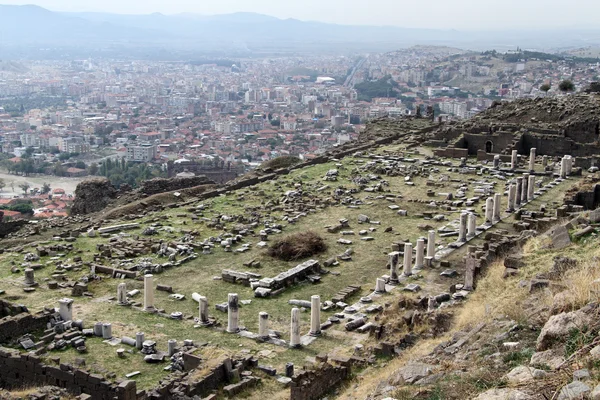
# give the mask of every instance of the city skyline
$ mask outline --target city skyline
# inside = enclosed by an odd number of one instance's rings
[[[373,25],[418,28],[468,30],[494,30],[515,29],[530,30],[556,28],[592,28],[595,23],[595,16],[600,10],[600,4],[587,0],[575,0],[570,2],[568,8],[564,8],[564,2],[557,0],[544,1],[534,0],[523,1],[509,0],[499,3],[487,4],[483,6],[475,0],[461,0],[450,2],[439,0],[432,0],[427,3],[426,10],[421,3],[409,2],[400,4],[391,0],[374,0],[370,2],[346,2],[341,0],[277,2],[273,0],[258,0],[249,4],[241,0],[229,0],[197,3],[186,0],[177,0],[166,2],[155,0],[144,1],[138,0],[121,1],[111,0],[90,0],[83,3],[69,0],[39,0],[34,4],[53,11],[68,12],[98,12],[122,14],[145,14],[160,13],[168,15],[186,13],[205,15],[212,15],[245,12],[252,12],[284,19],[291,18],[306,21],[314,21],[347,25]],[[12,5],[25,5],[33,3],[26,0],[4,0],[1,4]]]

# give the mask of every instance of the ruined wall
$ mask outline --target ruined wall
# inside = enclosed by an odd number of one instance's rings
[[[71,210],[71,214],[76,215],[83,215],[99,211],[105,208],[111,201],[117,197],[117,191],[111,184],[107,178],[95,178],[86,180],[77,185],[75,192],[75,200]]]
[[[580,121],[574,122],[565,128],[565,135],[570,138],[579,143],[593,143],[598,140],[599,130],[599,124],[598,120],[591,120],[587,121]]]
[[[142,182],[139,191],[145,195],[150,195],[184,189],[207,184],[213,184],[216,183],[204,176],[196,176],[192,177],[181,177],[165,179],[166,178],[156,178]]]
[[[12,314],[0,320],[0,343],[4,343],[24,335],[24,334],[39,330],[45,329],[50,320],[51,314],[47,314],[33,315],[26,312],[22,312],[15,315]],[[11,308],[16,311],[15,307],[22,307],[20,306],[12,306],[2,305],[3,309]]]
[[[450,158],[460,158],[467,157],[468,155],[468,150],[463,148],[460,148],[448,147],[446,148],[440,149],[436,149],[433,151],[435,156],[439,157]]]
[[[466,147],[471,155],[476,155],[478,150],[486,150],[486,142],[491,142],[493,145],[490,153],[499,153],[503,150],[511,145],[515,139],[513,132],[500,132],[495,134],[479,134],[465,133],[464,138],[464,145],[461,147]]]
[[[290,400],[316,400],[320,399],[348,377],[350,372],[348,367],[337,366],[333,366],[329,364],[324,364],[323,368],[313,371],[304,371],[294,377],[291,386]]]
[[[6,236],[11,233],[18,231],[22,227],[28,223],[27,220],[22,220],[8,221],[2,222],[0,218],[0,238],[2,238]]]

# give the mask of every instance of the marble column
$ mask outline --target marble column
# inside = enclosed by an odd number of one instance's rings
[[[398,266],[399,262],[400,252],[395,251],[388,254],[389,261],[390,265],[390,279],[391,283],[398,283]]]
[[[37,286],[37,282],[35,282],[34,270],[30,268],[26,268],[24,271],[24,285],[27,286]]]
[[[144,277],[144,311],[154,311],[154,294],[153,279],[153,275],[147,273]]]
[[[200,296],[199,299],[199,319],[201,324],[203,325],[207,325],[209,324],[208,313],[208,302],[206,297],[204,296]]]
[[[321,333],[320,310],[321,305],[320,302],[320,295],[312,295],[311,298],[311,329],[309,334],[312,336],[319,336]]]
[[[428,232],[427,253],[427,257],[435,258],[435,230],[431,230]]]
[[[168,342],[168,356],[171,357],[175,354],[176,350],[177,341],[174,339],[169,339]]]
[[[136,334],[136,347],[139,351],[140,350],[142,349],[145,336],[145,333],[143,332],[139,332],[137,333]]]
[[[486,211],[485,209],[486,223],[488,224],[492,224],[493,222],[493,217],[494,199],[493,197],[489,197],[486,201]]]
[[[529,201],[528,196],[528,190],[529,174],[525,173],[526,174],[523,174],[522,188],[521,193],[521,203],[524,204],[528,202]]]
[[[518,158],[518,154],[517,150],[512,150],[511,157],[511,168],[512,170],[516,169],[517,165]]]
[[[103,339],[111,339],[112,337],[112,327],[111,323],[103,323],[102,328],[102,335]]]
[[[499,169],[500,163],[500,155],[495,155],[493,159],[493,168],[495,169]]]
[[[477,228],[476,221],[476,215],[472,212],[468,214],[468,226],[467,237],[470,238],[474,237],[476,234],[476,226]]]
[[[69,298],[64,298],[59,300],[58,299],[59,305],[59,314],[63,321],[71,321],[73,318],[73,308],[72,308],[74,300]]]
[[[386,293],[385,282],[386,281],[382,278],[377,278],[376,282],[375,291],[377,293]]]
[[[502,194],[498,193],[497,192],[494,196],[493,216],[493,220],[496,221],[500,221],[501,217],[501,210]]]
[[[259,334],[258,332],[259,337],[264,338],[270,337],[269,336],[269,314],[265,312],[259,312]]]
[[[522,203],[522,188],[523,178],[521,177],[519,177],[515,180],[517,181],[516,186],[515,197],[515,202],[516,206],[520,206]]]
[[[544,170],[545,172],[545,170],[548,165],[548,159],[547,155],[543,155],[542,158],[542,166]]]
[[[232,333],[236,333],[239,331],[238,322],[239,311],[238,294],[234,293],[230,293],[228,296],[228,319],[227,332]]]
[[[412,247],[413,249],[412,243],[405,243],[404,246],[403,270],[403,275],[406,276],[411,276],[412,274]]]
[[[536,152],[536,148],[531,148],[530,151],[529,166],[529,170],[530,172],[534,172],[535,168],[535,162]]]
[[[298,308],[294,307],[291,311],[290,339],[289,346],[293,348],[300,347],[301,342],[300,339],[300,323],[299,319],[300,311]]]
[[[515,184],[511,184],[509,185],[508,196],[508,209],[507,207],[508,212],[512,212],[515,210],[516,206],[516,188]]]
[[[534,175],[530,175],[529,177],[528,188],[528,200],[531,201],[534,199],[535,189],[535,181],[536,177]]]
[[[565,178],[567,177],[567,163],[566,156],[563,156],[560,166],[560,177],[564,179]]]
[[[129,305],[129,303],[127,299],[127,287],[126,283],[120,283],[117,287],[117,296],[118,304],[121,305]]]
[[[424,267],[425,247],[425,239],[421,237],[417,241],[415,259],[415,269],[421,269]]]
[[[458,242],[466,242],[467,238],[467,233],[468,213],[464,211],[462,211],[459,220],[459,229]]]

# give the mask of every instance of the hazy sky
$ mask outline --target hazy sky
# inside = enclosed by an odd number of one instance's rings
[[[591,27],[598,27],[597,23],[600,13],[600,1],[596,0],[416,0],[202,0],[32,0],[27,1],[13,0],[0,0],[0,4],[35,4],[56,11],[100,11],[118,13],[145,13],[160,12],[166,14],[185,12],[204,14],[218,14],[236,12],[255,12],[283,18],[292,18],[346,24],[391,25],[409,27],[467,29],[545,28],[570,26]]]

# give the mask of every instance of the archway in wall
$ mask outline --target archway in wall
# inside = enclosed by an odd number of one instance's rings
[[[491,141],[487,141],[485,145],[485,149],[486,153],[492,153],[493,151],[493,142]]]

